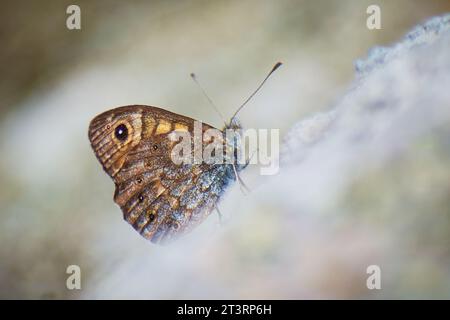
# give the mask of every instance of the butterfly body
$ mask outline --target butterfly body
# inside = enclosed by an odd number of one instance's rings
[[[121,208],[125,219],[129,223],[144,237],[156,243],[165,242],[187,232],[200,223],[213,211],[227,187],[236,179],[237,173],[246,166],[236,164],[236,153],[232,154],[231,163],[189,163],[175,164],[171,159],[171,153],[177,142],[171,137],[174,132],[194,133],[195,120],[190,118],[155,107],[140,105],[133,105],[113,109],[100,114],[91,121],[89,128],[89,137],[93,150],[104,169],[113,180],[116,186],[114,200]],[[241,148],[237,140],[229,141],[225,135],[225,130],[221,130],[223,147]],[[225,128],[240,130],[240,124],[236,121],[232,121]],[[201,127],[202,133],[214,127],[203,123]]]

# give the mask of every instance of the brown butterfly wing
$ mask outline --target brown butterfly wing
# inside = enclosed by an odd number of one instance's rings
[[[176,165],[169,156],[175,143],[169,136],[173,130],[193,131],[194,120],[155,107],[135,105],[117,108],[103,113],[92,120],[89,130],[89,136],[94,152],[106,171],[113,179],[116,185],[114,200],[122,209],[125,218],[142,236],[155,242],[164,242],[187,231],[202,221],[212,210],[220,195],[220,183],[215,186],[214,181],[220,182],[220,177],[227,173],[222,169],[217,176],[215,170],[216,166],[203,164],[186,164]],[[203,131],[213,127],[203,124]],[[215,176],[209,179],[212,170]]]

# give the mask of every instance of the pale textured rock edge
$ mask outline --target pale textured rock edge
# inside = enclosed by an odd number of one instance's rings
[[[356,75],[355,80],[348,91],[330,111],[315,115],[294,125],[284,139],[281,158],[283,163],[293,165],[310,153],[318,151],[325,155],[330,152],[339,157],[338,152],[361,153],[361,147],[367,151],[376,151],[375,160],[386,155],[398,146],[406,144],[424,131],[444,123],[449,120],[450,100],[450,14],[439,17],[435,17],[414,28],[399,42],[389,47],[377,47],[371,50],[367,58],[355,61]]]

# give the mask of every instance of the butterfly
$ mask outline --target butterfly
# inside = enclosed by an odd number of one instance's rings
[[[89,124],[88,135],[92,148],[103,169],[115,182],[114,202],[120,206],[125,220],[145,238],[154,243],[166,243],[188,232],[205,220],[216,207],[227,187],[239,178],[239,173],[248,165],[238,163],[236,151],[232,155],[232,161],[227,163],[174,163],[171,154],[177,142],[172,136],[174,132],[194,133],[195,120],[157,107],[144,105],[129,105],[115,108],[99,114]],[[238,152],[242,147],[239,140],[228,141],[225,135],[226,129],[241,131],[242,127],[235,116],[262,86],[269,77],[282,63],[277,63],[256,90],[241,106],[221,131],[221,143],[226,146],[230,145]],[[202,122],[201,129],[202,133],[215,127]]]

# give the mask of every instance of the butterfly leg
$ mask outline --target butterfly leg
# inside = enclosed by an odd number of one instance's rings
[[[247,159],[245,164],[243,168],[244,169],[249,165],[251,160],[255,154],[259,151],[259,149],[255,149],[257,150],[253,151],[252,155]]]
[[[239,175],[234,164],[232,164],[232,165],[236,179],[238,182],[240,186],[240,188],[244,195],[248,194],[250,191],[250,190],[245,184]]]
[[[217,211],[219,218],[219,225],[222,226],[223,226],[223,221],[224,223],[223,216],[223,215],[219,209],[217,205],[218,204],[214,204],[215,210]]]

